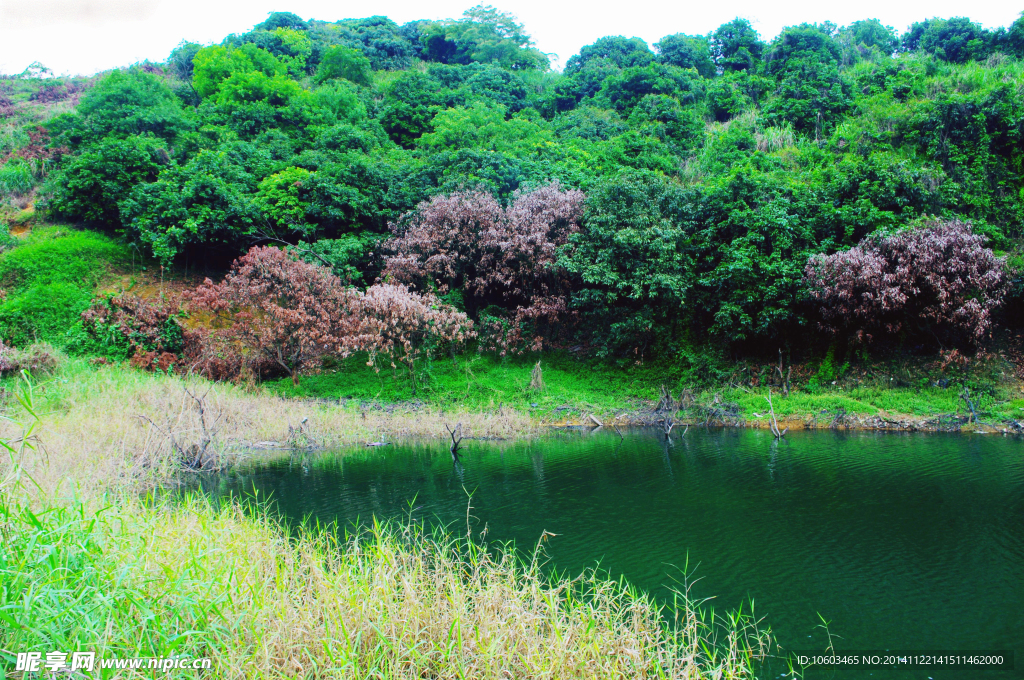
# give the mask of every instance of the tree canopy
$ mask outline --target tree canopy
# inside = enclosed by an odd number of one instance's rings
[[[608,356],[628,357],[709,337],[734,348],[806,341],[807,330],[827,326],[804,273],[810,259],[848,251],[876,233],[891,233],[932,219],[963,225],[996,253],[1020,251],[1024,234],[1024,92],[1024,19],[992,31],[963,17],[922,19],[901,33],[870,17],[841,27],[828,22],[790,26],[769,41],[739,17],[702,36],[672,31],[651,46],[637,37],[605,36],[585,46],[556,72],[517,18],[489,6],[475,6],[456,19],[397,22],[381,16],[326,22],[277,11],[252,29],[211,45],[181,43],[162,65],[141,65],[105,73],[31,139],[46,140],[17,152],[1,149],[0,190],[12,192],[46,174],[41,203],[61,218],[118,234],[166,264],[201,261],[221,268],[255,245],[288,244],[302,261],[328,267],[347,285],[369,286],[395,279],[443,297],[480,324],[482,342],[494,322],[519,344],[580,342]],[[481,251],[496,259],[483,284],[464,266],[457,281],[437,282],[431,258]],[[520,214],[526,205],[573,205],[573,228],[557,235]],[[415,250],[420,276],[399,265],[400,246],[427,232],[437,253]],[[445,242],[443,209],[467,213],[458,244]],[[485,247],[474,228],[490,224]]]

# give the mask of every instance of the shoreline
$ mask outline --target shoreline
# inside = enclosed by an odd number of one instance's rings
[[[872,416],[860,416],[853,414],[830,414],[815,414],[793,415],[777,418],[779,430],[799,431],[808,430],[842,430],[888,432],[956,433],[969,434],[1024,434],[1024,424],[1018,423],[1019,428],[1006,424],[997,425],[986,422],[970,422],[966,416],[946,418],[941,416],[930,418],[897,414],[879,414]],[[622,427],[661,427],[668,415],[652,412],[602,422],[600,426],[588,419],[545,422],[544,426],[574,428],[578,427],[603,428],[608,429],[615,425]],[[770,429],[769,417],[751,419],[742,417],[708,421],[690,418],[672,418],[677,433],[679,427],[709,427],[747,429]]]
[[[126,483],[154,487],[186,459],[221,467],[239,452],[272,449],[319,449],[371,443],[409,437],[447,439],[446,427],[461,424],[464,438],[503,440],[535,436],[550,427],[659,427],[671,419],[678,434],[686,425],[769,429],[769,414],[761,412],[767,402],[758,394],[750,392],[701,392],[684,408],[659,408],[656,402],[622,390],[508,394],[502,401],[468,401],[444,392],[431,395],[433,402],[311,398],[276,394],[269,388],[210,382],[171,375],[142,372],[125,366],[92,366],[82,360],[68,360],[54,374],[33,382],[36,411],[44,415],[37,431],[48,455],[25,462],[26,471],[45,489],[66,491],[69,483],[96,493]],[[1021,434],[1024,428],[1016,415],[1024,401],[994,403],[978,410],[982,423],[970,422],[964,408],[958,410],[951,391],[931,394],[909,387],[874,393],[807,394],[799,391],[774,401],[780,430],[845,430],[995,434]],[[12,397],[26,385],[9,378],[5,386],[7,415],[18,420],[27,416]],[[932,415],[910,415],[874,404],[906,405]],[[10,422],[1,429],[9,436],[17,433]]]

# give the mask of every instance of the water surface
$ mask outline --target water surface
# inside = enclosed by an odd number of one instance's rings
[[[815,432],[793,432],[780,444],[760,430],[691,430],[668,445],[658,433],[565,432],[517,444],[467,441],[460,465],[454,465],[444,443],[413,443],[289,458],[249,472],[236,472],[203,481],[216,494],[271,496],[287,521],[309,518],[344,524],[407,515],[414,498],[413,517],[465,529],[467,492],[471,491],[475,533],[486,527],[488,541],[514,540],[522,549],[534,546],[544,530],[552,533],[546,549],[552,566],[575,574],[595,564],[666,600],[688,562],[695,578],[692,594],[726,610],[751,601],[787,649],[823,650],[828,642],[819,615],[828,621],[837,649],[1016,650],[1016,671],[863,670],[808,674],[807,678],[1019,678],[1024,668],[1024,441],[996,436]],[[778,677],[777,665],[765,677]]]

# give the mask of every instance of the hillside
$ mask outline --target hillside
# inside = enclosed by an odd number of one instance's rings
[[[1019,328],[1024,176],[1024,20],[992,32],[961,18],[925,20],[900,33],[871,19],[844,26],[802,24],[765,43],[746,20],[736,19],[706,36],[670,34],[651,47],[636,38],[600,37],[555,72],[513,16],[478,6],[456,21],[397,24],[384,17],[325,22],[277,12],[252,30],[210,46],[182,43],[163,64],[142,64],[89,79],[45,79],[36,71],[0,80],[0,191],[13,232],[36,218],[106,233],[174,271],[216,276],[254,244],[294,244],[297,256],[332,269],[344,281],[362,289],[382,277],[432,291],[481,326],[496,325],[531,347],[572,347],[627,363],[712,346],[730,356],[823,356],[827,347],[849,358],[870,351],[966,352]],[[958,310],[928,317],[928,303],[896,311],[897,321],[864,309],[845,320],[805,270],[812,255],[842,253],[870,235],[958,222],[998,259],[999,281],[987,287],[967,279]],[[563,226],[539,229],[537,252],[508,254],[508,237],[493,246],[512,259],[532,258],[530,280],[471,286],[490,275],[464,269],[446,277],[401,273],[393,259],[409,256],[408,229],[428,223],[424,200],[476,206],[459,228],[482,234],[488,219],[508,220],[545,186],[570,210]],[[976,299],[983,311],[963,316]]]

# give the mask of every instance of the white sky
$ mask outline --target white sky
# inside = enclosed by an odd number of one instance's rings
[[[378,0],[372,3],[330,0],[0,0],[0,73],[20,73],[30,62],[39,61],[57,73],[87,74],[144,60],[162,61],[182,39],[205,43],[218,42],[229,33],[246,31],[273,11],[291,11],[305,18],[333,20],[382,14],[401,24],[412,20],[456,17],[479,0]],[[764,39],[771,39],[786,25],[829,20],[841,25],[865,18],[875,18],[902,31],[913,22],[930,17],[967,16],[989,28],[1011,25],[1024,6],[1011,0],[977,0],[970,3],[948,0],[866,0],[833,4],[816,0],[795,0],[773,3],[754,0],[709,1],[677,0],[670,2],[651,0],[560,2],[548,0],[491,0],[494,5],[519,17],[542,51],[558,53],[560,65],[583,46],[605,35],[639,36],[651,44],[669,33],[703,34],[739,15],[750,19]]]

